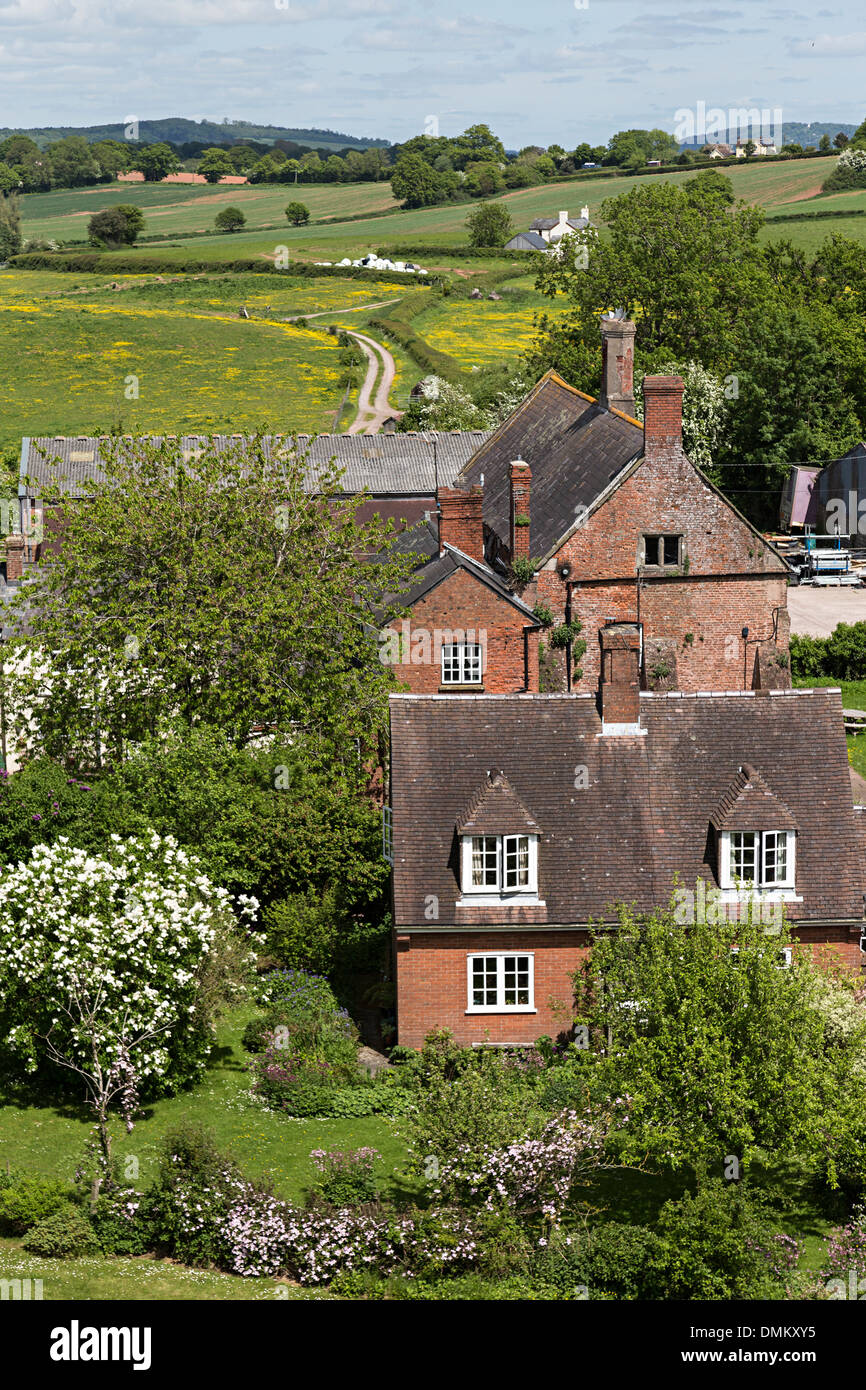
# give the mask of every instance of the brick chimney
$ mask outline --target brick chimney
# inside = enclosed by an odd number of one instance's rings
[[[644,455],[648,458],[657,458],[679,456],[682,452],[682,410],[684,383],[682,378],[677,376],[646,376],[643,381],[644,403]]]
[[[640,659],[641,639],[639,625],[628,623],[612,623],[600,629],[601,655],[600,696],[603,725],[636,726],[639,722]]]
[[[6,577],[8,582],[21,580],[23,573],[23,564],[25,541],[24,536],[20,534],[11,534],[6,537]]]
[[[530,552],[530,499],[532,474],[529,464],[519,459],[510,464],[510,546],[512,562],[519,557],[528,559]]]
[[[607,409],[615,409],[633,417],[635,408],[633,379],[635,324],[624,316],[621,311],[616,311],[616,315],[602,317],[601,322],[602,350],[602,382],[599,404]]]
[[[439,488],[437,494],[439,514],[439,528],[440,554],[446,543],[455,547],[471,558],[483,562],[484,558],[483,505],[483,489],[476,484],[470,491],[454,489]]]

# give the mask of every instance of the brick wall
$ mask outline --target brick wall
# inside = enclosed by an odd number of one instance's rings
[[[573,688],[585,691],[598,689],[600,651],[597,632],[606,619],[644,623],[645,638],[673,638],[677,641],[679,688],[686,691],[752,688],[756,649],[762,645],[787,654],[789,628],[786,601],[786,573],[780,560],[718,494],[708,487],[674,444],[658,448],[568,540],[523,596],[530,606],[537,600],[552,610],[558,622],[565,619],[567,589],[557,570],[562,563],[571,565],[572,615],[583,621],[587,650],[580,663],[584,675]],[[679,571],[642,571],[639,600],[637,580],[643,534],[682,534],[685,562]],[[677,411],[661,402],[656,421],[657,438],[663,440]],[[745,645],[741,635],[743,626],[751,631]]]
[[[441,646],[437,651],[435,633],[467,632],[465,640],[481,642],[486,651],[483,687],[485,693],[507,694],[538,690],[538,630],[531,631],[523,637],[529,620],[511,604],[494,593],[461,568],[416,602],[404,628],[401,619],[389,625],[397,632],[408,631],[408,640],[402,644],[409,661],[395,668],[396,677],[415,694],[437,694],[441,683]],[[529,685],[526,679],[525,640],[528,647]]]
[[[447,1027],[462,1046],[487,1041],[497,1043],[531,1043],[544,1033],[554,1037],[573,1022],[571,976],[589,954],[589,933],[577,929],[573,931],[521,933],[517,931],[398,934],[396,955],[398,1028],[399,1043],[420,1049],[428,1031]],[[467,955],[503,951],[535,953],[535,1014],[467,1014]],[[793,935],[812,956],[816,963],[830,969],[842,967],[862,980],[866,958],[859,949],[859,931],[843,926],[793,928]]]
[[[421,1047],[426,1034],[434,1028],[449,1028],[462,1046],[487,1040],[494,1042],[531,1043],[544,1033],[553,1036],[573,1023],[571,972],[577,968],[588,950],[589,932],[534,933],[521,937],[520,932],[468,932],[410,935],[407,946],[397,939],[397,1001],[399,1042],[404,1046]],[[535,952],[535,1014],[467,1014],[467,955],[505,951]]]

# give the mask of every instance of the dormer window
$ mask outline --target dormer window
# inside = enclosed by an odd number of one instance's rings
[[[745,763],[739,770],[711,819],[717,838],[719,887],[723,892],[773,894],[783,893],[788,898],[795,893],[797,824],[790,811],[754,767]]]
[[[457,824],[459,851],[459,879],[463,903],[492,905],[513,902],[538,901],[538,855],[539,825],[520,800],[502,771],[488,772],[487,779]]]
[[[681,566],[683,536],[679,534],[645,534],[642,538],[639,562],[642,567],[649,567],[673,569]]]
[[[462,887],[464,894],[478,893],[508,895],[515,893],[537,893],[537,835],[514,834],[502,835],[462,836]]]

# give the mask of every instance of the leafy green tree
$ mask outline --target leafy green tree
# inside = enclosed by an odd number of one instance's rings
[[[242,210],[234,206],[230,206],[220,211],[215,218],[215,226],[218,230],[231,233],[239,231],[245,226],[247,219]]]
[[[442,200],[444,187],[443,180],[445,176],[438,173],[418,154],[409,154],[399,157],[391,177],[391,186],[395,198],[401,199],[406,207],[411,208],[431,205]]]
[[[159,142],[142,146],[136,153],[133,160],[133,167],[143,172],[146,182],[158,182],[170,174],[179,171],[180,162],[176,154],[169,145],[163,142]]]
[[[855,131],[849,142],[852,147],[856,149],[866,149],[866,118]]]
[[[289,203],[285,209],[285,214],[289,222],[293,225],[298,226],[307,224],[310,219],[310,211],[308,207],[300,202],[295,201]]]
[[[92,147],[93,157],[104,179],[109,180],[121,172],[127,171],[130,167],[132,155],[128,144],[114,140],[108,139],[94,143]]]
[[[101,170],[93,154],[93,148],[82,136],[71,136],[49,145],[47,152],[53,185],[60,187],[76,187],[94,183],[99,181]]]
[[[502,204],[485,201],[473,208],[467,217],[466,224],[469,235],[469,244],[473,247],[502,247],[513,234],[513,223],[508,209]]]
[[[211,148],[204,152],[197,168],[197,172],[203,176],[208,183],[217,184],[222,177],[235,174],[235,166],[228,152],[217,148]]]
[[[12,165],[20,164],[28,157],[38,156],[40,153],[39,146],[29,137],[21,135],[13,135],[0,142],[0,159]]]
[[[831,140],[828,134],[825,133],[820,137],[818,149],[822,153],[828,154],[832,152],[832,147]]]
[[[714,201],[723,206],[733,206],[735,197],[731,180],[719,170],[710,169],[702,172],[689,179],[684,185],[684,190],[688,199],[695,204]]]
[[[114,247],[134,244],[144,227],[145,221],[142,211],[137,206],[120,204],[102,210],[91,217],[88,223],[88,239],[92,245]]]
[[[0,194],[7,194],[18,190],[20,186],[20,175],[5,162],[0,162]]]
[[[10,256],[20,253],[22,243],[20,224],[20,212],[17,198],[14,193],[0,192],[0,260],[4,260]]]
[[[813,968],[794,949],[793,962],[784,969],[781,954],[791,941],[787,924],[764,924],[757,909],[745,921],[730,921],[707,888],[703,908],[700,888],[693,894],[680,891],[669,909],[641,917],[620,906],[617,930],[597,933],[587,965],[575,977],[579,1016],[590,1026],[596,1068],[612,1094],[631,1096],[628,1117],[616,1145],[626,1157],[652,1157],[720,1176],[728,1154],[747,1165],[761,1150],[806,1156],[823,1164],[829,1181],[838,1182],[841,1162],[851,1163],[852,1137],[861,1166],[866,1125],[861,1117],[851,1133],[851,1115],[866,1099],[866,1085],[856,1069],[865,1030],[841,1044],[829,1031],[825,1012],[815,1006],[812,986]]]
[[[746,158],[750,160],[755,153],[757,148],[756,143],[750,138],[745,143],[743,147],[744,153]]]
[[[847,147],[850,142],[850,137],[843,132],[838,132],[833,141],[834,146],[840,151]]]
[[[359,760],[358,743],[378,754],[377,740],[387,721],[387,694],[393,683],[389,668],[376,659],[376,637],[383,616],[400,611],[387,596],[398,593],[412,562],[385,549],[392,528],[376,519],[360,526],[354,521],[359,499],[340,500],[338,474],[322,468],[315,496],[305,489],[306,456],[287,447],[276,468],[260,440],[254,437],[222,449],[210,442],[189,465],[178,459],[176,444],[116,440],[105,446],[105,481],[94,486],[93,497],[64,509],[64,546],[27,592],[32,609],[20,642],[38,658],[30,675],[22,672],[18,716],[47,753],[91,767],[119,760],[128,746],[170,728],[217,727],[243,748],[263,731],[326,743],[334,755]]]

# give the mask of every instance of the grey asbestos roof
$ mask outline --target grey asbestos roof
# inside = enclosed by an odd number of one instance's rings
[[[493,432],[489,431],[432,431],[425,434],[413,433],[297,436],[297,450],[307,452],[307,485],[310,491],[317,491],[317,481],[333,459],[343,471],[343,489],[350,494],[367,491],[375,495],[435,495],[436,485],[452,487],[459,472]],[[22,440],[21,473],[29,482],[29,494],[38,497],[47,492],[86,497],[93,482],[104,478],[101,449],[109,442],[105,437],[26,437]],[[175,442],[183,458],[190,459],[211,440],[220,451],[242,442],[244,435],[193,436],[146,436],[148,443]],[[262,443],[267,457],[277,457],[292,444],[292,436],[265,436]]]
[[[517,234],[505,244],[505,249],[534,250],[549,250],[549,244],[536,231],[530,231]]]

